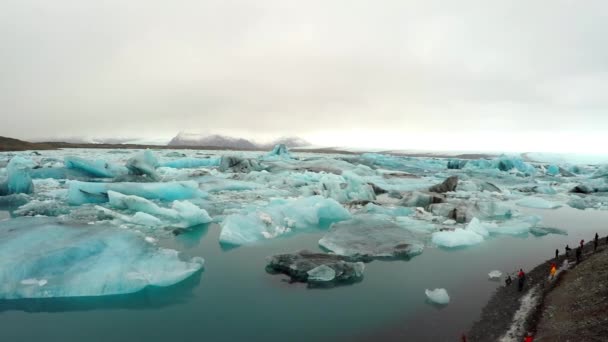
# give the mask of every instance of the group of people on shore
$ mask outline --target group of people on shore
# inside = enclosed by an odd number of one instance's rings
[[[557,272],[557,262],[559,258],[559,251],[557,248],[555,251],[555,262],[552,262],[550,266],[549,277],[550,281],[554,279]],[[517,276],[518,280],[518,290],[520,293],[523,289],[525,283],[526,275],[522,268],[520,269]],[[583,252],[585,241],[581,240],[578,247],[576,248],[575,255],[577,265],[582,260]],[[596,233],[593,240],[593,252],[596,252],[600,242],[598,233]],[[533,334],[529,331],[524,338],[524,342],[532,342],[534,338]],[[565,247],[565,255],[567,261],[570,256],[571,249],[568,244]],[[511,285],[512,281],[511,277],[509,274],[505,280],[506,286]],[[606,238],[606,245],[608,245],[608,235]]]

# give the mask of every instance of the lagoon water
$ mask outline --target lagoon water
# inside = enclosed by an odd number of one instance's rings
[[[367,264],[363,280],[350,285],[331,288],[308,288],[305,284],[288,282],[286,276],[265,273],[265,258],[272,254],[296,251],[301,249],[320,250],[317,244],[324,232],[306,233],[295,236],[270,240],[258,245],[226,249],[218,243],[219,227],[215,224],[198,227],[180,236],[161,239],[160,244],[183,252],[183,257],[203,256],[207,262],[203,271],[183,282],[168,288],[151,288],[135,294],[106,297],[8,300],[0,301],[0,340],[6,341],[310,341],[348,340],[353,341],[393,340],[454,341],[478,318],[482,308],[501,282],[488,281],[487,273],[495,269],[510,273],[521,267],[528,269],[553,256],[556,247],[562,252],[566,243],[576,246],[581,239],[590,240],[597,230],[602,237],[608,234],[608,212],[564,207],[554,210],[521,209],[525,214],[541,214],[546,225],[566,230],[569,235],[548,235],[540,237],[495,236],[479,245],[461,249],[426,248],[422,254],[408,261],[374,261]],[[439,307],[427,303],[424,290],[445,287],[451,298],[449,306]],[[0,211],[0,217],[7,217],[8,211]]]

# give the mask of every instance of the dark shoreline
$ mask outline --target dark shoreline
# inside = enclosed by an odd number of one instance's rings
[[[560,254],[557,259],[553,258],[540,263],[533,269],[526,273],[526,284],[522,292],[517,292],[517,279],[508,287],[504,285],[499,287],[483,309],[479,320],[474,323],[467,335],[467,342],[488,341],[496,341],[506,333],[512,325],[514,316],[520,307],[520,299],[532,289],[536,287],[539,292],[537,301],[525,320],[523,331],[535,333],[545,308],[544,303],[545,298],[552,290],[560,285],[564,275],[570,270],[579,266],[575,264],[570,266],[569,270],[559,273],[554,281],[547,282],[551,264],[555,262],[560,268],[566,258],[564,254]],[[593,241],[589,241],[584,245],[581,265],[593,254]],[[602,253],[608,249],[605,244],[606,238],[601,237],[597,253]],[[569,263],[574,262],[576,249],[572,249],[568,258]],[[516,341],[523,340],[524,335],[515,337]]]

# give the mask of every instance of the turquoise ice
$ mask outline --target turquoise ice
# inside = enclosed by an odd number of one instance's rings
[[[101,225],[87,226],[71,225],[47,218],[28,218],[24,217],[0,222],[0,259],[2,263],[0,270],[0,299],[69,297],[114,295],[137,292],[148,286],[171,286],[191,276],[202,268],[203,260],[199,256],[188,261],[180,260],[177,251],[159,248],[145,241],[143,237],[134,233]]]

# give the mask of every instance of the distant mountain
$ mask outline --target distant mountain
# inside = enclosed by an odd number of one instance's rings
[[[297,137],[286,137],[278,139],[269,143],[263,144],[257,143],[247,139],[226,136],[214,134],[210,135],[205,135],[190,133],[185,133],[181,132],[168,143],[168,146],[197,146],[216,147],[234,149],[252,150],[257,149],[268,149],[273,147],[277,144],[284,144],[289,147],[306,146],[311,144],[306,141]]]
[[[283,137],[273,141],[270,143],[263,145],[264,147],[271,148],[279,144],[283,144],[290,148],[297,147],[309,146],[312,144],[311,143],[301,138],[297,137]]]
[[[4,137],[0,136],[0,151],[16,151],[33,150],[37,150],[54,149],[54,147],[47,144],[41,143],[33,143],[12,138]]]

